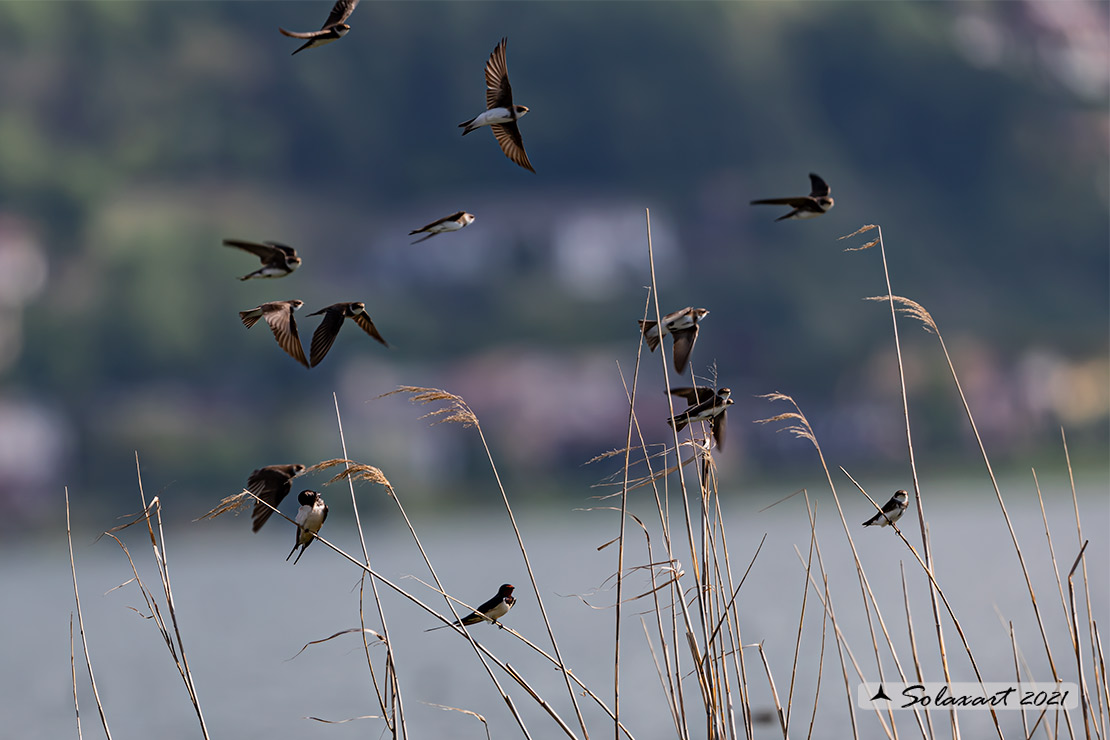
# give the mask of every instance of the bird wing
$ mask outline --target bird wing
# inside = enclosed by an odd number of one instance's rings
[[[722,448],[726,432],[726,420],[727,414],[723,412],[714,417],[711,423],[711,431],[715,439],[718,451]]]
[[[353,12],[359,0],[337,0],[331,11],[327,20],[322,28],[326,29],[345,22]]]
[[[486,93],[487,109],[501,107],[512,108],[512,94],[507,72],[506,50],[507,38],[503,38],[489,57],[485,70],[487,88]]]
[[[754,204],[788,205],[795,208],[801,207],[806,203],[810,202],[810,198],[805,196],[795,197],[754,200],[750,204]]]
[[[411,235],[424,232],[438,225],[457,218],[461,214],[457,214],[452,216],[441,218],[427,224],[419,229],[408,232]]]
[[[309,367],[299,337],[291,305],[286,305],[283,307],[264,311],[263,316],[269,325],[280,347],[296,360],[306,367]]]
[[[293,247],[280,243],[269,241],[264,243],[264,244],[269,246],[278,251],[288,258],[296,257],[296,251]]]
[[[821,177],[814,173],[810,173],[809,177],[811,181],[811,197],[824,197],[829,195],[831,191],[830,187],[827,184]]]
[[[343,312],[330,307],[323,310],[324,317],[313,335],[310,347],[310,367],[315,367],[322,361],[332,346],[342,326],[343,320]]]
[[[302,39],[312,39],[331,34],[331,29],[325,28],[317,31],[305,32],[299,32],[289,31],[283,28],[279,27],[279,32],[288,37]],[[301,50],[299,48],[294,54]]]
[[[674,343],[673,354],[674,365],[677,373],[681,374],[685,368],[698,334],[698,325],[696,324],[688,329],[671,331]]]
[[[264,501],[276,508],[280,503],[290,492],[292,476],[286,474],[282,469],[288,466],[268,466],[253,471],[248,480],[247,489]],[[252,514],[252,531],[257,532],[272,515],[273,510],[256,500]]]
[[[353,12],[359,0],[337,0],[323,26],[318,31],[306,32],[297,32],[289,31],[283,28],[279,28],[280,33],[288,37],[306,39],[316,38],[329,33],[333,27],[344,22]]]
[[[490,127],[502,150],[508,158],[520,166],[534,173],[535,172],[524,149],[522,138],[516,122],[500,124],[492,124]]]
[[[294,250],[290,247],[270,242],[261,243],[232,239],[223,239],[223,245],[229,247],[238,248],[251,253],[257,256],[265,263],[277,255],[280,254],[292,256]]]
[[[389,347],[389,345],[376,328],[368,314],[364,311],[353,317],[355,322],[368,334],[386,347]]]
[[[688,387],[672,388],[670,392],[671,394],[685,399],[690,406],[693,406],[716,396],[716,390],[706,386],[697,386],[695,387]]]

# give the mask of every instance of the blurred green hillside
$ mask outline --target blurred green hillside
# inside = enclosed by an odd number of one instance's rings
[[[694,354],[694,370],[733,388],[729,444],[722,458],[735,480],[813,463],[810,449],[749,422],[778,412],[753,396],[778,389],[798,399],[836,463],[897,468],[905,455],[888,309],[860,299],[886,293],[878,250],[846,254],[837,238],[867,223],[882,224],[895,292],[925,304],[944,332],[990,451],[1004,460],[1058,462],[1061,425],[1081,462],[1106,465],[1110,243],[1110,50],[1106,3],[1061,1],[993,3],[729,2],[361,2],[342,41],[298,54],[276,28],[317,29],[331,6],[320,2],[11,2],[0,4],[0,491],[31,521],[47,516],[67,485],[84,500],[131,502],[137,450],[148,489],[197,498],[196,512],[241,486],[255,466],[339,457],[332,391],[338,393],[351,455],[434,500],[481,495],[489,474],[467,431],[431,427],[401,398],[371,400],[401,384],[438,386],[463,395],[474,408],[511,480],[580,497],[604,471],[579,466],[597,453],[622,445],[628,416],[620,372],[631,378],[649,277],[643,211],[650,207],[662,311],[698,304],[711,309]],[[937,467],[976,464],[935,338],[903,322],[917,445]],[[392,351],[347,326],[324,364],[308,372],[281,353],[263,325],[246,332],[235,313],[268,300],[302,298],[301,337],[307,342],[316,323],[302,315],[336,301],[364,301]],[[520,126],[536,176],[511,164],[484,130],[462,139],[457,124],[482,110],[484,60],[504,35],[516,102],[532,109]],[[305,265],[285,280],[238,282],[258,262],[219,243],[226,236],[296,245]],[[809,171],[828,179],[838,205],[816,221],[773,223],[781,211],[749,200],[807,193]],[[652,442],[667,439],[659,355],[646,355],[640,414]],[[468,229],[411,247],[406,232],[462,208],[478,215]]]

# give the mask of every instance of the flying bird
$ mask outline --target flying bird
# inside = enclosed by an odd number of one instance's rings
[[[290,492],[292,479],[306,470],[304,464],[269,465],[255,470],[248,477],[247,490],[256,495],[260,500],[255,501],[252,516],[252,531],[257,532],[263,526],[273,513],[273,509],[262,503],[264,501],[276,509]]]
[[[252,242],[234,239],[223,239],[224,246],[242,249],[255,255],[260,258],[262,264],[261,268],[244,276],[239,280],[244,281],[254,278],[279,278],[290,274],[300,266],[302,261],[293,247],[275,242]]]
[[[327,20],[320,30],[308,32],[293,32],[279,27],[280,33],[288,37],[303,39],[307,39],[306,43],[291,53],[294,55],[306,49],[324,45],[340,39],[352,28],[346,21],[353,12],[359,0],[337,0],[330,13]]]
[[[668,419],[667,423],[679,433],[688,423],[699,421],[709,421],[712,434],[716,442],[717,448],[721,449],[725,437],[726,425],[726,409],[735,402],[730,397],[731,392],[729,388],[714,389],[703,386],[672,388],[670,394],[686,399],[689,405],[686,410]]]
[[[883,506],[881,510],[872,517],[863,523],[862,526],[870,526],[877,525],[881,527],[887,526],[899,520],[906,510],[908,505],[908,493],[904,490],[898,490]]]
[[[698,322],[710,313],[707,309],[688,307],[662,317],[662,329],[655,320],[639,320],[639,324],[649,348],[653,352],[667,333],[672,334],[674,343],[673,358],[676,371],[681,374],[685,368],[698,334]]]
[[[775,220],[777,221],[814,218],[823,214],[830,210],[834,204],[834,200],[830,195],[830,188],[824,180],[816,174],[810,172],[809,177],[811,181],[811,194],[806,196],[757,200],[751,201],[751,204],[789,205],[793,210]]]
[[[525,151],[517,120],[525,115],[530,110],[525,106],[513,104],[511,87],[508,78],[506,56],[507,38],[503,38],[491,54],[485,68],[487,110],[472,119],[459,124],[464,136],[482,126],[490,126],[493,133],[505,155],[516,164],[534,173],[535,171],[531,164]]]
[[[414,235],[420,233],[425,233],[427,235],[411,243],[416,244],[441,233],[457,231],[472,223],[475,219],[474,215],[464,211],[460,211],[451,215],[430,223],[417,230],[410,231],[408,235]]]
[[[250,328],[257,322],[259,318],[264,318],[269,325],[278,344],[288,354],[304,366],[309,367],[298,334],[293,312],[303,306],[303,300],[289,300],[264,303],[253,309],[238,312],[245,327]]]
[[[344,318],[352,319],[368,334],[383,345],[389,347],[386,341],[377,330],[372,320],[366,312],[364,302],[352,302],[348,303],[337,303],[310,314],[307,316],[325,315],[313,335],[310,348],[310,367],[315,367],[322,361],[332,346],[343,324]]]
[[[475,611],[452,624],[456,626],[469,626],[484,621],[499,625],[498,620],[506,614],[515,603],[516,599],[511,595],[514,590],[514,585],[502,584],[496,595],[478,607]],[[452,625],[441,625],[441,626],[428,629],[424,632],[444,628]]]
[[[328,514],[328,508],[320,494],[310,490],[304,490],[297,496],[300,507],[295,519],[297,526],[297,533],[295,545],[287,558],[287,562],[299,546],[301,550],[294,561],[294,565],[298,562],[301,556],[314,539],[324,523]]]

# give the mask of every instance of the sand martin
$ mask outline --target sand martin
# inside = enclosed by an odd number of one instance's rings
[[[233,239],[223,239],[224,246],[237,248],[247,251],[259,257],[262,263],[261,268],[244,276],[239,280],[244,281],[254,278],[274,278],[283,277],[290,274],[300,266],[302,261],[293,247],[274,242],[251,242]]]
[[[287,562],[299,546],[301,550],[294,561],[294,565],[298,562],[301,556],[314,539],[324,523],[328,514],[328,508],[320,494],[310,490],[304,490],[297,496],[300,506],[295,519],[298,526],[295,545],[287,558]]]
[[[306,367],[309,367],[298,334],[293,312],[303,306],[303,301],[297,300],[290,300],[264,303],[253,309],[238,312],[243,324],[249,329],[256,323],[259,318],[264,318],[269,325],[280,347],[292,357]]]
[[[484,621],[500,625],[497,621],[506,614],[515,603],[516,599],[511,595],[514,590],[514,585],[502,584],[496,595],[481,605],[472,613],[453,623],[457,626],[469,626]],[[441,626],[425,630],[425,632],[443,628],[451,625],[441,625]]]
[[[698,322],[710,313],[707,309],[688,307],[662,317],[662,331],[654,320],[639,320],[640,327],[651,352],[659,345],[664,335],[671,334],[674,340],[673,360],[676,371],[681,374],[685,368],[698,334]]]
[[[337,40],[344,36],[352,27],[345,22],[352,13],[358,3],[358,0],[337,0],[331,11],[327,20],[320,30],[309,32],[292,32],[280,27],[279,32],[288,37],[308,40],[291,54],[295,55],[303,50],[323,45]]]
[[[697,421],[709,421],[718,450],[722,447],[726,429],[726,411],[728,406],[735,402],[729,397],[731,393],[729,388],[714,389],[702,386],[671,389],[670,394],[684,398],[690,404],[686,410],[668,419],[667,423],[679,432],[689,423]]]
[[[876,525],[883,527],[897,521],[904,513],[908,505],[908,493],[904,490],[897,490],[889,501],[884,504],[880,512],[864,522],[862,526],[871,526]]]
[[[333,344],[343,324],[344,317],[352,319],[369,335],[385,346],[390,347],[380,334],[366,311],[363,302],[352,302],[350,303],[337,303],[307,315],[309,316],[324,314],[323,319],[313,335],[310,348],[310,366],[315,367],[323,360]]]
[[[757,200],[751,201],[751,204],[761,204],[788,205],[794,209],[788,213],[780,217],[775,221],[813,218],[822,215],[833,207],[835,201],[830,195],[830,188],[823,179],[814,173],[810,173],[811,187],[811,192],[809,196]]]
[[[290,492],[292,479],[306,470],[303,464],[270,465],[254,470],[248,478],[247,490],[259,497],[260,501],[256,500],[252,515],[252,531],[257,532],[272,515],[273,510],[261,502],[264,501],[276,508]]]
[[[529,109],[521,105],[513,105],[512,94],[507,72],[506,51],[507,38],[503,38],[491,54],[485,69],[486,82],[487,86],[486,95],[487,110],[472,119],[459,124],[463,131],[464,136],[482,126],[490,126],[493,133],[505,155],[518,165],[530,171],[535,172],[526,154],[517,121],[527,113]]]
[[[416,244],[441,233],[456,231],[461,229],[467,226],[475,220],[475,216],[464,211],[460,211],[451,215],[430,223],[419,229],[410,231],[408,235],[414,235],[420,233],[425,233],[427,235],[411,243]]]

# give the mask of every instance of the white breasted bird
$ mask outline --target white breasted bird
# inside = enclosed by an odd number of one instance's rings
[[[487,110],[469,120],[459,124],[464,136],[482,126],[489,126],[505,155],[518,165],[530,171],[535,172],[526,154],[517,121],[530,111],[526,106],[514,104],[507,71],[506,50],[507,38],[503,38],[491,54],[485,68]]]
[[[302,548],[294,561],[294,565],[298,562],[301,556],[314,539],[326,520],[328,513],[328,508],[319,492],[304,490],[297,496],[300,507],[295,518],[297,526],[297,533],[295,545],[287,558],[287,562],[298,547]]]
[[[295,300],[267,302],[253,309],[239,312],[240,318],[245,327],[249,329],[262,317],[267,322],[277,342],[282,349],[305,367],[309,366],[300,341],[293,313],[304,305],[302,300]]]
[[[332,9],[327,20],[320,30],[309,32],[299,32],[289,31],[283,28],[279,28],[280,33],[288,37],[307,40],[304,44],[292,53],[294,55],[304,50],[331,43],[341,38],[349,32],[352,27],[345,22],[353,12],[359,0],[337,0]]]
[[[661,317],[661,326],[654,320],[639,320],[639,324],[645,340],[652,352],[658,347],[664,335],[671,334],[674,342],[673,359],[676,372],[683,373],[698,334],[698,322],[708,315],[709,311],[704,308],[687,307]]]
[[[883,506],[880,512],[876,513],[873,517],[864,522],[862,526],[876,526],[884,527],[899,520],[906,510],[908,506],[908,493],[904,490],[898,490]]]
[[[472,223],[475,219],[474,215],[464,211],[460,211],[432,222],[418,229],[410,231],[409,235],[425,233],[424,237],[415,240],[412,244],[421,242],[438,234],[460,230]]]
[[[817,217],[825,213],[833,207],[835,201],[830,195],[831,189],[823,179],[814,173],[810,173],[809,177],[811,181],[811,193],[807,196],[754,200],[751,204],[789,205],[793,210],[775,220],[775,221],[806,219]]]
[[[517,599],[511,595],[515,587],[509,584],[502,584],[496,595],[479,606],[475,611],[452,624],[458,626],[469,626],[484,621],[501,626],[498,622],[512,607]],[[451,625],[441,625],[424,631],[426,632],[444,628]]]

